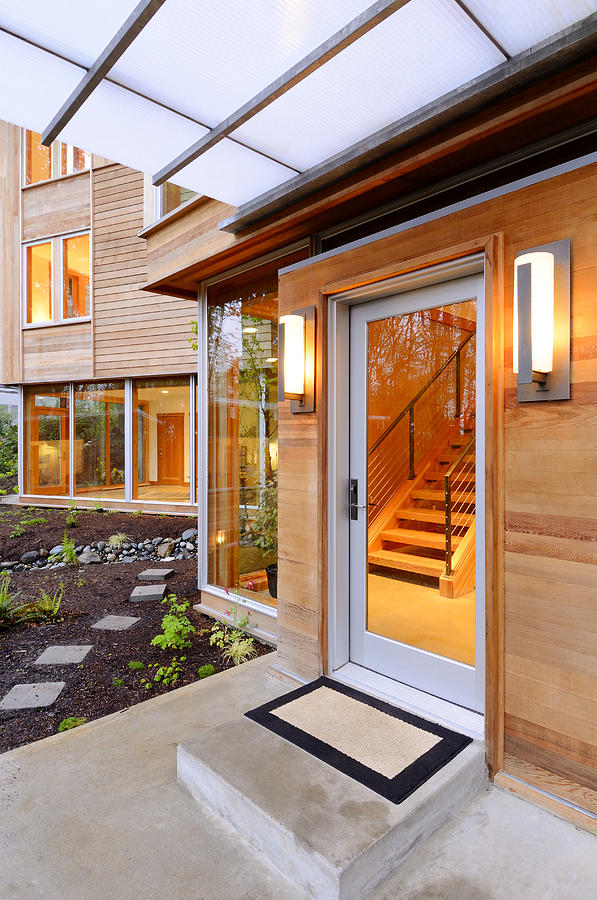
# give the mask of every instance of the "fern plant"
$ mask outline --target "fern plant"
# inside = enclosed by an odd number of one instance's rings
[[[68,566],[77,566],[79,563],[75,550],[75,541],[68,536],[67,528],[65,528],[62,541],[62,559]]]

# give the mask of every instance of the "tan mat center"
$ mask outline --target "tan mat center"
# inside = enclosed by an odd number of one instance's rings
[[[349,757],[391,779],[442,740],[439,737],[332,689],[323,686],[271,711],[273,715],[337,749]]]

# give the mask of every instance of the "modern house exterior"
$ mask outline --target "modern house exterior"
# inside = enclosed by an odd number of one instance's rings
[[[21,347],[0,378],[22,386],[24,502],[85,503],[185,511],[198,504],[200,609],[222,617],[235,601],[251,611],[253,631],[278,644],[270,669],[293,686],[325,675],[483,739],[488,772],[496,783],[586,828],[597,832],[597,683],[595,430],[597,175],[597,23],[589,3],[570,27],[523,50],[502,46],[475,15],[475,26],[505,58],[486,76],[410,113],[394,125],[308,166],[296,162],[310,141],[293,132],[296,174],[234,205],[219,181],[242,182],[232,164],[214,166],[214,200],[204,190],[155,218],[150,180],[127,168],[92,158],[89,169],[32,187],[13,179],[13,209],[20,209],[22,258],[54,265],[43,299],[45,320],[28,321],[42,302],[30,295],[27,275],[15,289],[18,262],[14,256],[12,294],[23,299],[5,307],[12,347]],[[171,173],[197,187],[201,162],[235,130],[225,120],[153,178],[158,182]],[[91,289],[70,274],[70,243],[91,232]],[[77,215],[61,226],[45,212],[46,193],[70,190]],[[103,427],[103,466],[78,420],[77,405]],[[22,150],[19,132],[6,125],[4,164],[16,171]],[[244,112],[230,159],[251,149]],[[185,444],[181,462],[159,469],[160,446],[168,459]],[[255,152],[262,166],[278,165],[270,146]],[[188,342],[191,320],[195,321],[198,360]],[[332,126],[320,129],[332,143]]]

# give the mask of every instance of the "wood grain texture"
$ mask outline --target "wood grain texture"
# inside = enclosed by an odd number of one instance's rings
[[[96,377],[113,377],[127,375],[190,373],[196,370],[196,355],[188,342],[191,331],[189,322],[197,317],[197,304],[188,300],[174,299],[152,294],[143,290],[147,280],[147,259],[146,242],[136,235],[143,227],[145,183],[143,174],[119,165],[112,165],[93,172],[93,215],[94,373]]]
[[[21,350],[20,329],[21,324],[20,281],[20,181],[20,128],[0,121],[0,383],[10,384],[20,381]]]
[[[597,481],[593,468],[597,421],[597,329],[595,325],[594,287],[597,277],[597,166],[592,165],[321,261],[280,277],[281,311],[316,304],[320,321],[327,319],[327,295],[479,250],[485,249],[487,310],[486,459],[487,755],[492,774],[510,765],[510,758],[520,759],[532,784],[534,769],[552,773],[556,790],[561,778],[592,791],[597,765],[597,609],[596,605],[597,563]],[[280,473],[281,495],[289,505],[280,507],[280,605],[279,656],[284,670],[313,679],[325,666],[325,560],[319,550],[326,545],[325,511],[326,366],[319,364],[317,412],[311,416],[281,415]],[[511,365],[511,323],[514,256],[522,250],[568,236],[572,246],[572,400],[564,402],[518,405]],[[462,243],[452,245],[455,233]]]
[[[30,186],[22,191],[22,240],[28,241],[51,235],[61,234],[88,229],[90,225],[90,172],[82,172],[74,175]]]
[[[46,383],[54,381],[79,380],[92,377],[92,331],[90,322],[51,326],[23,330],[23,382],[28,383]]]

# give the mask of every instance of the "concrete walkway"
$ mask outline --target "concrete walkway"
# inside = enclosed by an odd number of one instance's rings
[[[204,731],[290,689],[266,673],[270,659],[266,657],[145,702],[130,709],[0,756],[0,897],[4,900],[104,900],[107,896],[123,900],[241,900],[298,900],[298,894],[219,822],[199,807],[176,781],[176,746],[180,740],[192,740]],[[520,900],[579,900],[594,896],[597,879],[597,839],[516,798],[494,789],[479,795],[460,816],[450,821],[416,851],[370,896],[376,900]]]

